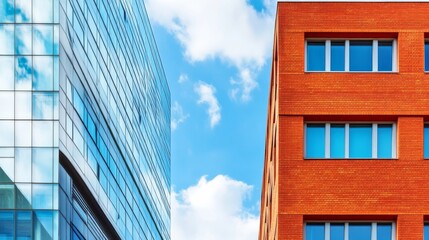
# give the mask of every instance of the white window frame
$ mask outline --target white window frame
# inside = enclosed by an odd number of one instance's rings
[[[377,224],[390,223],[392,224],[392,227],[391,240],[396,240],[396,223],[393,221],[378,221],[374,222],[370,221],[346,221],[348,222],[342,221],[308,221],[303,223],[303,240],[307,239],[306,238],[306,227],[307,223],[324,223],[325,225],[325,233],[324,240],[330,240],[330,225],[333,223],[340,223],[344,224],[344,240],[349,240],[349,224],[352,223],[371,223],[372,227],[371,228],[371,240],[377,240]]]
[[[305,72],[335,72],[342,73],[346,72],[357,73],[375,73],[373,72],[382,73],[398,73],[398,63],[397,59],[398,59],[397,39],[393,38],[368,39],[325,39],[313,38],[305,39],[305,48],[304,53],[305,63],[304,61]],[[350,71],[350,41],[354,41],[356,40],[369,40],[373,41],[372,54],[372,71]],[[325,71],[311,71],[307,69],[307,45],[308,41],[313,42],[311,41],[318,42],[325,42]],[[378,71],[378,41],[392,41],[392,71]],[[331,41],[345,41],[345,67],[344,71],[331,71]]]
[[[325,154],[324,159],[382,159],[380,160],[387,159],[385,160],[392,159],[397,159],[397,138],[396,123],[392,122],[328,122],[330,123],[324,122],[310,122],[304,122],[304,159],[320,159],[318,158],[310,158],[306,157],[306,133],[308,124],[325,124]],[[349,150],[350,136],[349,138],[350,125],[354,125],[357,124],[372,124],[372,158],[349,158]],[[331,124],[345,124],[345,145],[344,158],[330,158],[330,130]],[[392,124],[392,154],[391,158],[378,158],[378,127],[379,123],[380,125],[387,124]]]

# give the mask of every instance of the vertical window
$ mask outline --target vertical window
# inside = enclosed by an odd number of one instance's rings
[[[345,125],[343,124],[331,124],[330,129],[330,157],[333,158],[344,158],[345,156]]]
[[[425,223],[424,226],[424,240],[429,240],[429,224],[427,223]]]
[[[311,158],[324,158],[325,156],[325,125],[323,124],[308,124],[306,130],[306,157]]]
[[[307,70],[310,71],[325,71],[325,43],[324,41],[322,42],[307,42]]]
[[[393,51],[393,41],[378,41],[378,71],[392,71]]]
[[[377,148],[378,158],[392,158],[392,124],[379,124],[378,127],[377,139],[378,141]]]
[[[353,124],[355,125],[350,125],[350,158],[371,158],[372,156],[372,125],[368,124]]]
[[[330,239],[328,240],[344,240],[345,234],[345,228],[343,223],[332,223],[330,226]]]
[[[429,158],[429,124],[425,124],[424,127],[424,158]]]
[[[364,41],[358,40],[356,41],[350,41],[350,71],[372,71],[372,54],[373,56],[372,49],[373,41]]]
[[[14,238],[14,212],[12,211],[0,211],[0,235],[2,240],[13,240]]]
[[[392,224],[388,223],[382,223],[378,224],[377,225],[377,240],[391,240],[392,238]]]
[[[325,224],[323,223],[310,223],[306,224],[306,232],[305,237],[306,235],[306,240],[324,240],[325,238]]]
[[[425,62],[425,71],[429,71],[429,41],[426,41],[425,44],[425,60],[424,58]]]
[[[369,223],[363,223],[365,224],[359,223],[350,223],[349,226],[349,240],[371,240],[371,224]]]
[[[332,41],[331,44],[331,71],[345,71],[345,42],[343,41]]]

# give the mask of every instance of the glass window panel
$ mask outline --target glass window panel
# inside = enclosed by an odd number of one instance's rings
[[[0,200],[1,198],[0,205],[0,209],[10,209],[14,208],[15,204],[14,196],[15,197],[14,191],[15,189],[14,185],[10,184],[0,184]]]
[[[11,91],[11,92],[0,91],[0,119],[14,119],[14,92]],[[2,79],[0,80],[1,82],[2,80]]]
[[[32,9],[31,8],[31,1],[27,0],[15,0],[15,20],[17,23],[30,22],[31,22]]]
[[[58,91],[59,89],[59,58],[58,56],[54,56],[53,58],[54,62],[54,78],[53,82],[54,86],[53,87],[54,91]]]
[[[429,71],[429,42],[425,42],[425,71]]]
[[[0,54],[13,54],[14,52],[14,25],[8,24],[0,24],[0,42],[3,44],[0,44]],[[0,2],[4,1],[5,0],[0,0]]]
[[[33,146],[40,147],[51,147],[53,144],[53,122],[49,121],[33,121],[33,125],[32,140]]]
[[[32,98],[33,104],[33,109],[32,113],[33,119],[39,119],[37,120],[46,119],[53,119],[53,114],[54,96],[52,92],[39,92],[37,93],[33,93],[33,100]]]
[[[379,124],[378,127],[377,146],[377,150],[378,158],[392,158],[392,124]]]
[[[15,119],[31,119],[31,111],[32,105],[31,92],[15,92]]]
[[[330,133],[330,157],[333,158],[344,158],[345,156],[345,125],[343,124],[331,124]]]
[[[344,240],[345,232],[345,225],[341,223],[331,223],[330,226],[330,240]]]
[[[371,240],[371,225],[370,223],[366,224],[356,223],[350,223],[349,226],[349,240]]]
[[[52,0],[33,0],[33,22],[36,23],[52,23],[53,21],[53,9]]]
[[[32,186],[31,184],[16,184],[16,208],[21,209],[31,209],[31,200],[32,196],[31,192]]]
[[[33,184],[32,189],[32,204],[34,209],[52,209],[53,205],[52,206],[53,197],[53,193],[52,184]]]
[[[53,89],[53,57],[49,56],[34,56],[33,59],[34,72],[33,77],[33,90],[41,90],[52,91]]]
[[[307,124],[306,133],[306,157],[309,158],[324,158],[325,156],[325,124]]]
[[[33,182],[52,182],[53,178],[53,149],[51,148],[33,148],[32,155],[32,166],[33,174],[32,178]]]
[[[17,221],[16,222],[16,228],[17,240],[32,240],[32,212],[30,211],[17,211],[16,214]]]
[[[21,147],[31,147],[31,128],[32,124],[31,121],[15,121],[15,145]]]
[[[424,224],[424,240],[429,240],[429,224]]]
[[[51,25],[33,25],[33,45],[34,43],[33,53],[37,55],[52,55],[53,53],[53,26]]]
[[[13,182],[14,180],[14,158],[0,158],[0,182]],[[1,197],[0,200],[1,202]]]
[[[325,42],[307,42],[307,71],[325,71]]]
[[[13,240],[14,238],[14,212],[12,211],[0,211],[0,238],[3,240]]]
[[[372,125],[370,124],[352,124],[350,125],[349,144],[350,145],[349,154],[350,158],[371,158],[372,156]]]
[[[0,121],[0,146],[5,147],[11,146],[10,147],[14,146],[14,122],[12,121]]]
[[[94,141],[95,143],[96,139],[96,128],[93,120],[91,116],[89,114],[88,116],[88,123],[87,125],[88,131],[90,135]]]
[[[32,71],[33,73],[32,66],[32,58],[30,57],[16,57],[16,63],[15,61],[16,66],[15,71],[15,89],[18,90],[31,90],[32,88]]]
[[[54,25],[54,31],[53,48],[53,54],[58,55],[59,53],[59,27],[58,25]]]
[[[323,223],[308,223],[307,222],[305,231],[306,240],[324,240],[325,238],[325,224]]]
[[[424,127],[424,158],[429,158],[429,124],[425,124]]]
[[[14,1],[12,0],[0,0],[0,23],[9,22],[13,22],[14,20]]]
[[[332,41],[331,44],[331,71],[344,71],[345,69],[345,42],[343,41]]]
[[[14,90],[14,57],[10,56],[0,56],[0,67],[1,77],[0,86],[0,90]],[[0,50],[4,44],[3,44],[4,43],[0,44]],[[1,32],[0,35],[0,42],[2,42],[1,39]]]
[[[15,171],[15,181],[18,182],[31,182],[31,175],[32,177],[31,170],[31,148],[16,148],[15,151],[16,151],[15,158],[15,166],[16,164]]]
[[[392,71],[393,51],[393,42],[391,41],[379,41],[378,44],[378,71]]]
[[[392,224],[390,223],[378,223],[377,226],[377,240],[391,240],[392,238]]]
[[[36,240],[50,240],[52,239],[53,219],[53,212],[51,211],[34,211],[33,224],[33,239]]]
[[[4,158],[11,157],[13,158],[15,156],[14,153],[14,148],[10,147],[8,148],[0,147],[0,157],[6,157]]]
[[[360,40],[356,41],[350,41],[350,71],[372,71],[372,41],[363,41]]]
[[[75,125],[74,124],[73,133],[73,141],[81,153],[84,154],[85,143],[83,138],[79,131],[77,129]]]
[[[16,54],[25,55],[31,55],[32,53],[32,28],[30,24],[25,24],[21,25],[16,25],[15,32],[16,36],[15,41],[16,39],[15,48],[15,52]]]

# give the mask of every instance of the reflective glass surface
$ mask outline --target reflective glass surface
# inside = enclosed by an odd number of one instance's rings
[[[53,54],[53,26],[51,25],[45,25],[39,24],[41,25],[33,25],[33,41],[34,45],[33,54],[38,55],[49,55]]]
[[[12,184],[0,184],[0,200],[1,198],[0,205],[0,209],[13,209],[15,206],[15,186]]]
[[[345,125],[343,124],[331,124],[330,133],[330,157],[333,158],[344,158],[345,156]]]
[[[331,71],[344,71],[345,69],[345,42],[343,41],[332,41],[331,44]]]
[[[33,148],[32,151],[32,182],[48,182],[48,183],[53,181],[53,153],[52,148]]]
[[[31,153],[32,149],[30,148],[16,148],[15,151],[15,181],[18,182],[31,182],[32,174],[32,170],[31,172],[32,166],[32,162]]]
[[[0,182],[13,182],[14,180],[14,159],[12,158],[0,158]],[[1,202],[1,198],[0,200]]]
[[[345,232],[345,225],[342,223],[331,223],[330,226],[330,240],[344,240]]]
[[[14,117],[14,92],[12,91],[0,91],[0,119],[13,119]]]
[[[14,1],[12,0],[0,0],[0,23],[9,22],[13,22],[14,20]]]
[[[305,236],[306,240],[325,240],[325,224],[323,223],[307,223],[306,226],[305,232]]]
[[[350,124],[349,143],[349,154],[350,158],[372,158],[372,124]]]
[[[31,90],[32,88],[32,77],[33,70],[32,57],[19,56],[21,57],[16,57],[15,76],[15,89],[18,90]]]
[[[32,204],[34,209],[52,209],[53,207],[53,189],[52,184],[33,184],[32,187]]]
[[[367,223],[350,223],[349,226],[349,240],[371,240],[371,229],[372,227],[370,223],[366,224]]]
[[[377,149],[378,158],[392,158],[392,124],[378,124]]]
[[[1,56],[0,54],[0,67],[1,77],[0,86],[0,90],[13,90],[14,88],[14,57],[10,56]],[[1,48],[3,44],[0,44],[0,50]],[[0,38],[1,40],[1,35]]]
[[[30,184],[16,184],[16,208],[19,209],[31,209],[32,197],[32,185]]]
[[[15,146],[24,147],[31,147],[31,134],[32,122],[30,121],[15,121]]]
[[[325,71],[325,42],[309,42],[311,41],[307,42],[307,71]]]
[[[53,90],[53,58],[48,56],[34,56],[33,59],[33,90],[43,90],[47,91],[49,90]]]
[[[354,41],[350,41],[350,71],[372,71],[372,46],[373,42],[369,41],[353,40]]]
[[[32,48],[33,41],[32,40],[32,25],[30,24],[24,24],[20,25],[16,25],[15,30],[16,37],[15,38],[15,54],[27,55],[31,55],[33,49]]]
[[[307,124],[306,131],[306,157],[309,158],[324,158],[325,156],[325,124]]]
[[[388,223],[378,223],[377,226],[377,240],[392,240],[392,224]]]
[[[7,147],[13,147],[14,145],[14,122],[12,121],[4,121],[0,120],[0,133],[3,133],[1,134],[0,135],[0,146]]]
[[[392,71],[393,47],[393,42],[391,41],[378,41],[378,71]]]
[[[14,229],[15,231],[14,222],[15,217],[13,211],[0,211],[0,238],[3,240],[13,240],[14,238]]]
[[[10,24],[0,24],[0,38],[2,43],[0,46],[0,55],[3,54],[13,54],[14,52],[14,26]],[[3,1],[5,0],[0,0],[0,2]]]
[[[17,211],[16,214],[16,239],[19,240],[31,240],[32,238],[32,212],[30,211]]]
[[[425,124],[424,127],[424,158],[429,158],[429,125],[427,124]]]
[[[15,0],[15,21],[19,23],[24,23],[31,22],[32,10],[32,2],[28,0]]]

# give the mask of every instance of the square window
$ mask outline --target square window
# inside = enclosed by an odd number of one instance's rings
[[[52,209],[53,205],[52,206],[53,196],[53,191],[52,184],[33,184],[32,187],[32,204],[34,209]]]
[[[349,136],[350,140],[349,141],[349,154],[350,158],[372,158],[372,125],[370,124],[352,124],[350,125]]]
[[[325,124],[307,124],[306,129],[306,157],[309,158],[324,158],[325,156]]]
[[[309,42],[311,41],[307,42],[307,71],[325,71],[325,42]]]
[[[350,41],[350,71],[372,71],[372,64],[373,66],[372,60],[373,52],[372,54],[373,48],[373,41],[352,40],[354,41]]]

